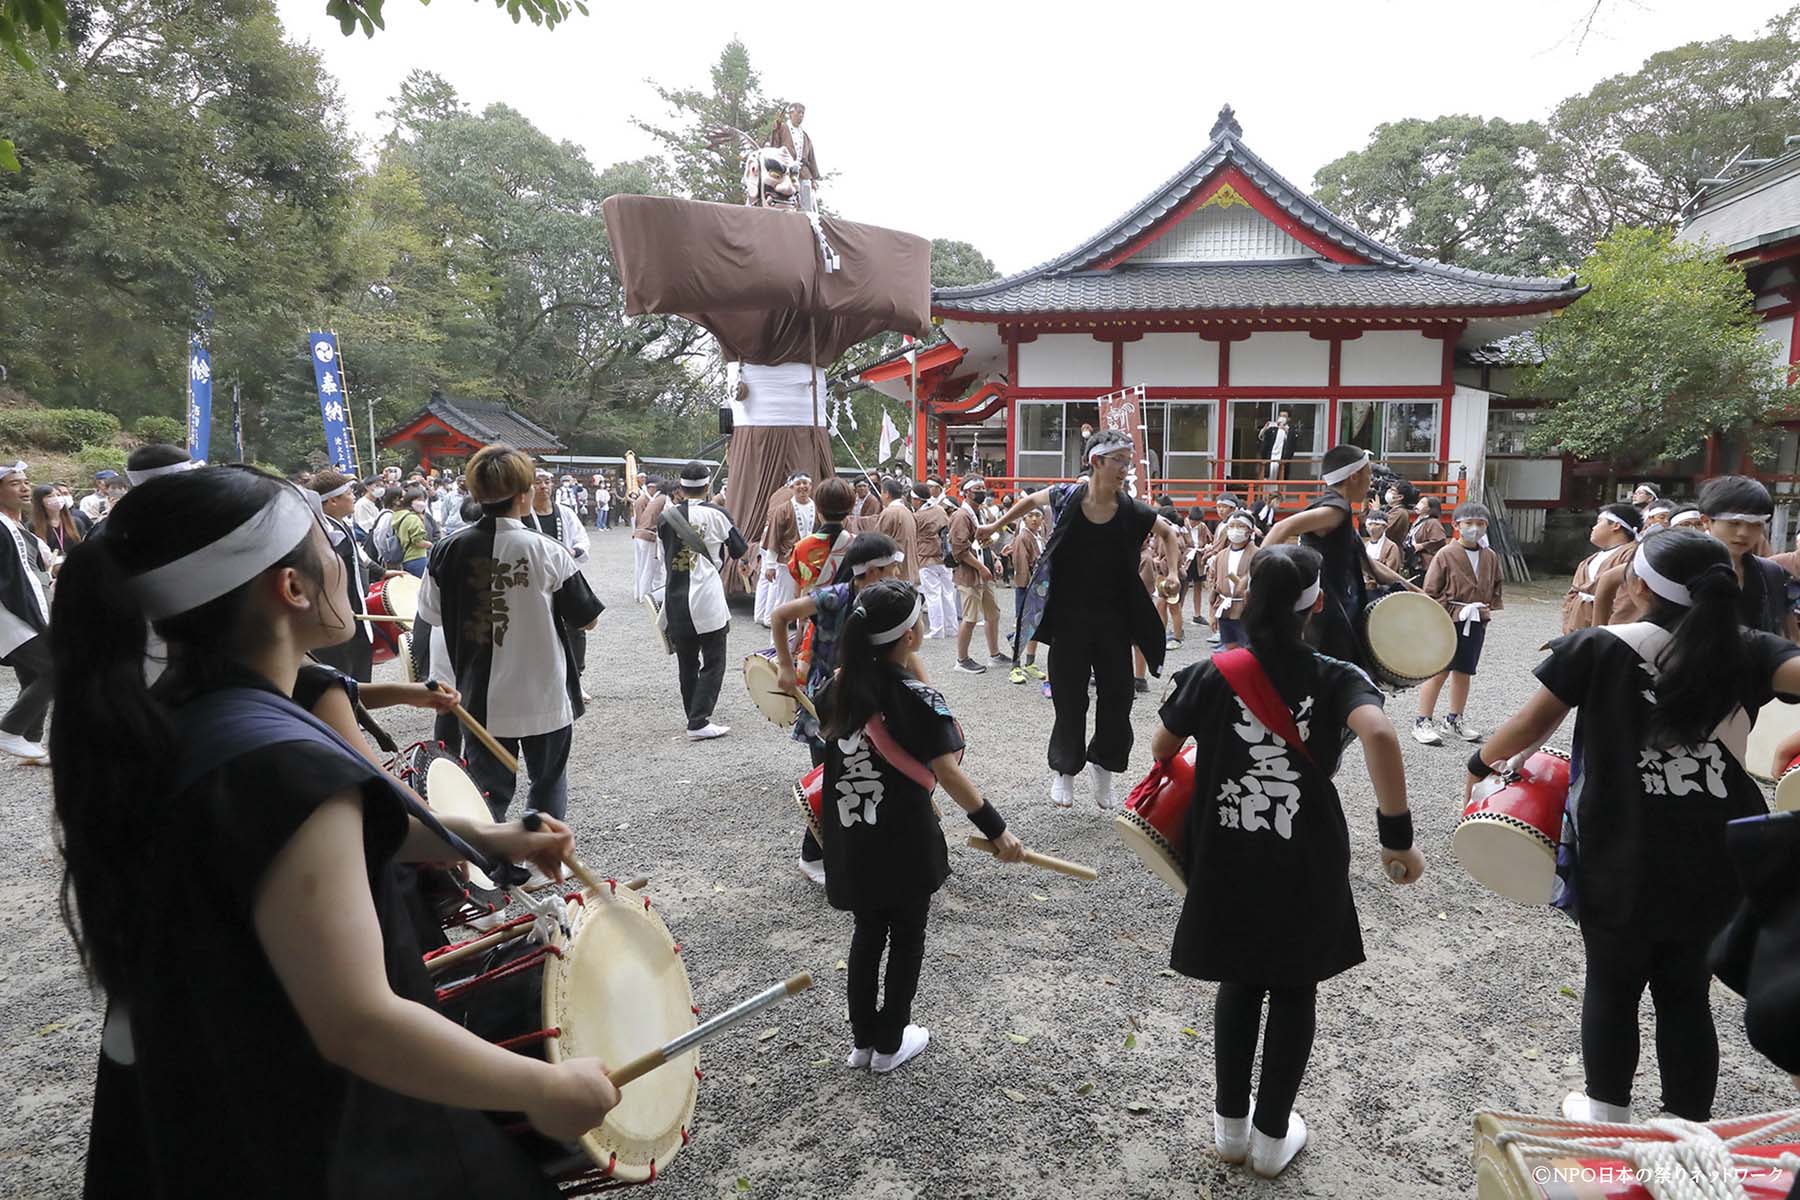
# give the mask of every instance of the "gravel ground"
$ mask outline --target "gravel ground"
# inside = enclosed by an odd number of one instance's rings
[[[692,1142],[656,1184],[663,1195],[898,1198],[1062,1195],[1425,1197],[1470,1194],[1471,1115],[1480,1108],[1550,1112],[1580,1080],[1577,1027],[1583,963],[1575,930],[1550,910],[1519,907],[1479,889],[1450,857],[1465,750],[1403,742],[1418,838],[1430,861],[1426,879],[1409,890],[1389,885],[1379,871],[1372,791],[1354,745],[1338,776],[1353,840],[1352,876],[1369,962],[1320,987],[1318,1038],[1298,1102],[1314,1141],[1281,1179],[1266,1185],[1210,1153],[1212,988],[1165,971],[1178,900],[1120,842],[1085,796],[1071,811],[1049,805],[1044,750],[1051,709],[1035,687],[951,672],[952,645],[928,641],[924,659],[966,728],[970,772],[1029,846],[1099,867],[1093,885],[954,851],[954,876],[936,898],[916,1018],[934,1033],[929,1051],[892,1077],[848,1072],[842,972],[851,926],[793,866],[801,828],[788,793],[806,753],[754,712],[733,669],[718,711],[732,736],[699,746],[686,742],[672,661],[652,652],[644,612],[629,603],[629,541],[617,531],[598,536],[590,578],[612,606],[591,638],[587,686],[596,699],[576,734],[569,809],[587,862],[607,875],[652,877],[650,892],[684,949],[699,1003],[710,1012],[805,967],[820,986],[701,1052],[704,1072]],[[78,1193],[100,1019],[58,918],[47,771],[0,765],[0,817],[16,834],[0,844],[0,1030],[7,1086],[0,1090],[0,1196],[51,1197]],[[1537,647],[1556,633],[1561,581],[1513,590],[1488,645],[1468,719],[1487,729],[1530,694]],[[1794,1103],[1786,1079],[1746,1046],[1740,1002],[1714,986],[1722,1049],[1719,1113],[1758,1112]],[[1146,764],[1156,705],[1138,704],[1134,773]],[[767,644],[767,635],[739,614],[733,625],[733,656]],[[420,713],[399,709],[383,718],[403,741],[427,735]],[[1640,1110],[1658,1096],[1650,1054],[1637,1091]],[[1206,653],[1203,635],[1170,655],[1175,669]],[[1411,693],[1390,703],[1397,725],[1411,720]]]

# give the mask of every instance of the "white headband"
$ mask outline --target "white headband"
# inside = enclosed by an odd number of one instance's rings
[[[245,584],[294,550],[317,521],[296,487],[284,486],[256,516],[215,541],[174,561],[130,577],[130,587],[149,619],[156,620],[191,611]]]
[[[1669,579],[1656,570],[1647,553],[1640,550],[1631,562],[1631,569],[1656,595],[1669,602],[1682,607],[1692,607],[1692,598],[1690,589]]]
[[[1702,514],[1695,510],[1691,510],[1677,514],[1671,517],[1671,527],[1701,522]]]
[[[1116,431],[1110,431],[1100,435],[1086,457],[1090,463],[1100,456],[1122,449],[1130,450],[1134,444],[1129,437]]]
[[[898,640],[916,625],[922,611],[923,599],[921,594],[915,593],[913,606],[908,616],[899,623],[889,629],[870,634],[868,639],[870,644],[877,646],[889,644]]]
[[[191,460],[184,460],[158,467],[135,470],[128,468],[125,472],[128,482],[135,487],[157,477],[184,472],[193,469],[198,465]]]
[[[709,486],[712,477],[708,474],[703,473],[697,476],[683,475],[679,477],[679,483],[683,488],[692,490]]]
[[[1298,612],[1310,611],[1322,595],[1322,579],[1315,579],[1314,583],[1304,590],[1294,603],[1293,611]]]
[[[22,460],[8,465],[0,466],[0,479],[4,479],[14,474],[28,474],[28,465]]]
[[[1322,475],[1322,482],[1328,485],[1334,485],[1348,479],[1373,461],[1370,451],[1365,450],[1361,459],[1354,463],[1343,466]]]
[[[350,491],[352,487],[352,483],[347,481],[343,484],[329,491],[318,494],[321,502],[333,499]]]
[[[1228,527],[1234,524],[1242,524],[1254,532],[1256,527],[1254,518],[1242,510],[1237,510],[1231,516],[1225,519],[1224,524]]]
[[[860,577],[864,575],[870,570],[903,563],[906,559],[903,551],[897,550],[890,555],[856,564],[851,568],[853,576]]]
[[[1635,540],[1639,538],[1639,530],[1635,529],[1624,520],[1612,512],[1601,511],[1598,515],[1601,520],[1612,523],[1628,534]]]
[[[1727,521],[1753,523],[1767,523],[1770,519],[1769,514],[1723,513],[1710,514],[1710,519],[1716,521]]]

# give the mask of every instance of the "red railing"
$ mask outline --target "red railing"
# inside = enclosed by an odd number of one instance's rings
[[[1190,479],[1151,479],[1150,490],[1155,497],[1169,495],[1180,509],[1198,505],[1209,509],[1218,494],[1229,491],[1249,506],[1261,504],[1274,495],[1277,512],[1295,512],[1314,502],[1325,488],[1318,479],[1271,480],[1220,476]],[[1455,463],[1433,463],[1446,478],[1407,480],[1422,495],[1438,498],[1447,514],[1469,497],[1465,467]],[[1075,482],[1071,477],[1057,477],[985,475],[989,490],[997,496],[1012,492],[1038,490],[1054,484]],[[953,491],[957,489],[961,476],[949,481]]]

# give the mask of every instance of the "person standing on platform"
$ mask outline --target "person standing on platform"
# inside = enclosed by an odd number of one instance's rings
[[[721,572],[725,558],[741,559],[748,553],[748,544],[724,510],[707,501],[712,475],[703,463],[690,461],[679,476],[680,500],[663,507],[656,528],[666,569],[665,599],[661,612],[662,627],[677,659],[681,696],[687,716],[687,735],[690,741],[710,740],[726,735],[730,729],[712,721],[724,673],[730,619]]]
[[[925,600],[929,638],[946,638],[958,624],[954,581],[951,570],[944,562],[948,544],[949,515],[934,497],[929,483],[913,484],[915,540],[911,557],[918,573],[920,588]]]
[[[916,520],[905,498],[909,489],[905,482],[897,477],[890,476],[882,479],[881,488],[884,505],[875,523],[874,530],[889,537],[908,555],[902,566],[901,577],[916,585],[920,580],[912,549],[917,541]]]
[[[768,507],[761,549],[761,574],[758,582],[754,612],[756,622],[766,628],[770,627],[774,609],[795,597],[795,588],[792,577],[784,566],[800,540],[810,535],[818,522],[818,510],[813,495],[813,485],[810,475],[798,471],[772,496]]]
[[[492,444],[470,457],[466,474],[469,495],[482,506],[481,520],[433,546],[419,596],[418,615],[442,636],[449,664],[465,707],[510,755],[522,756],[530,781],[527,809],[562,819],[567,803],[567,766],[574,722],[584,711],[568,630],[592,628],[603,609],[565,546],[522,525],[532,505],[533,465],[528,455],[505,444]],[[484,794],[495,821],[504,820],[519,781],[478,739],[469,738],[464,745],[469,777]]]
[[[976,623],[985,619],[989,664],[1010,666],[1012,661],[999,650],[999,609],[993,572],[982,559],[979,544],[982,537],[977,507],[987,499],[985,481],[977,476],[962,480],[961,491],[963,503],[950,518],[949,535],[951,552],[957,564],[954,575],[962,617],[958,632],[955,671],[981,675],[988,666],[970,658],[970,648]]]
[[[657,483],[646,479],[632,503],[631,511],[634,543],[634,601],[653,594],[662,584],[662,564],[658,556],[656,526],[668,498],[661,493]]]
[[[1049,680],[1055,713],[1047,751],[1053,803],[1066,807],[1073,804],[1075,776],[1089,768],[1095,802],[1102,810],[1116,807],[1112,776],[1127,769],[1132,745],[1133,647],[1143,654],[1149,672],[1160,674],[1165,652],[1163,626],[1138,574],[1140,551],[1149,536],[1159,538],[1165,563],[1179,564],[1180,550],[1173,528],[1159,522],[1156,512],[1124,491],[1133,446],[1128,436],[1109,430],[1096,434],[1083,449],[1090,482],[1057,485],[1023,496],[1001,516],[999,524],[1021,519],[1028,511],[1049,509],[1052,530],[1029,584],[1016,638],[1021,643],[1038,642],[1050,648]],[[1090,676],[1096,686],[1094,734],[1086,737]]]
[[[1416,591],[1421,590],[1395,572],[1368,557],[1351,515],[1360,512],[1372,479],[1372,457],[1366,449],[1346,443],[1329,450],[1321,462],[1324,493],[1306,509],[1277,523],[1263,539],[1263,548],[1298,541],[1319,553],[1323,562],[1322,578],[1325,598],[1323,608],[1308,625],[1308,633],[1321,653],[1369,669],[1368,656],[1357,629],[1368,598],[1364,578],[1367,573],[1383,584],[1398,584]]]

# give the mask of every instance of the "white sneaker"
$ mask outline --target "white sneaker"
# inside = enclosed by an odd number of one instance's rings
[[[1293,1111],[1290,1115],[1287,1135],[1280,1139],[1275,1139],[1252,1127],[1249,1142],[1249,1159],[1252,1170],[1262,1178],[1273,1179],[1287,1167],[1308,1142],[1307,1126],[1299,1113]]]
[[[1571,1092],[1562,1100],[1561,1111],[1566,1120],[1603,1124],[1632,1124],[1632,1116],[1630,1106],[1620,1106],[1594,1100],[1581,1092]]]
[[[900,1048],[892,1054],[873,1053],[870,1065],[872,1072],[880,1074],[889,1073],[924,1051],[928,1045],[930,1036],[927,1028],[909,1024],[903,1032],[903,1039]]]
[[[1434,746],[1443,744],[1443,739],[1432,719],[1427,717],[1416,717],[1412,730],[1413,739],[1423,745]]]
[[[1113,773],[1094,764],[1089,764],[1089,770],[1092,782],[1092,795],[1098,807],[1103,810],[1112,810],[1117,808],[1118,804],[1113,791]]]
[[[872,1048],[856,1047],[851,1050],[845,1061],[847,1067],[853,1069],[863,1069],[869,1067],[874,1053]]]
[[[14,755],[28,762],[48,759],[47,751],[41,744],[33,742],[21,735],[0,731],[0,750]]]
[[[826,882],[826,871],[823,859],[812,861],[802,858],[799,861],[799,868],[802,874],[808,878],[814,885],[824,886]]]
[[[1213,1119],[1215,1142],[1215,1152],[1222,1161],[1228,1164],[1242,1164],[1248,1155],[1250,1128],[1250,1117],[1226,1118],[1214,1112]]]
[[[1465,725],[1459,717],[1446,717],[1444,724],[1444,730],[1468,742],[1477,743],[1483,740],[1483,736],[1480,732]]]
[[[1072,806],[1074,802],[1074,775],[1058,774],[1053,777],[1050,792],[1051,801],[1057,806],[1067,808]]]
[[[699,729],[690,729],[687,734],[690,741],[699,741],[715,739],[727,735],[730,731],[729,727],[710,722],[705,726]]]

